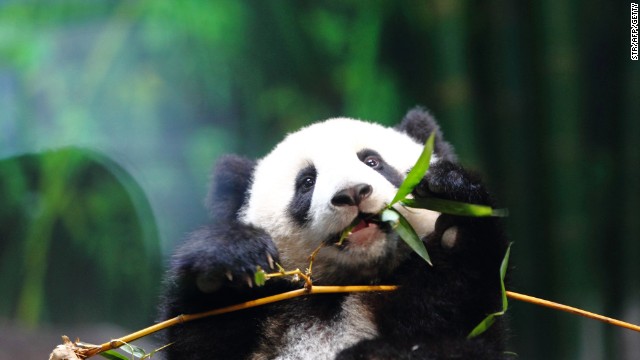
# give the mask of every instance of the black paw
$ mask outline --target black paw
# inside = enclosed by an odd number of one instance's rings
[[[194,233],[181,249],[177,253],[173,260],[173,268],[178,270],[182,275],[192,279],[199,290],[205,293],[211,293],[217,291],[223,287],[242,288],[251,288],[255,286],[254,276],[259,267],[268,272],[276,272],[275,265],[278,261],[278,252],[271,238],[261,230],[241,225],[236,226],[228,225],[206,228]]]
[[[450,200],[478,204],[488,205],[490,201],[489,195],[480,181],[479,177],[463,169],[459,164],[447,161],[440,161],[431,165],[424,179],[414,190],[414,194],[417,198],[424,197],[435,197]]]

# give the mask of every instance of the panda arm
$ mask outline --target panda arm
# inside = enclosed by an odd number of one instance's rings
[[[258,265],[267,270],[278,260],[278,253],[270,236],[264,230],[244,224],[238,220],[237,214],[244,200],[253,169],[253,161],[238,156],[226,156],[219,160],[214,173],[213,185],[207,203],[213,219],[210,224],[190,234],[171,259],[169,269],[165,277],[165,287],[160,306],[160,320],[164,320],[183,314],[197,313],[247,301],[281,291],[281,282],[271,281],[266,286],[258,288],[253,283],[253,275]],[[225,359],[246,357],[255,349],[260,332],[259,323],[268,316],[261,307],[212,317],[172,327],[163,334],[166,343],[175,343],[166,350],[168,359]]]
[[[251,289],[254,285],[253,276],[258,266],[269,271],[278,260],[278,252],[271,238],[264,230],[242,223],[238,218],[238,214],[247,194],[255,164],[253,160],[234,155],[227,155],[219,158],[213,173],[213,184],[207,198],[207,205],[213,219],[210,224],[190,234],[172,257],[165,281],[170,295],[166,296],[165,302],[170,303],[171,310],[169,315],[207,310],[256,296]]]
[[[276,254],[271,239],[261,231],[238,223],[223,224],[219,223],[203,228],[191,234],[172,259],[170,268],[165,279],[165,289],[161,305],[161,320],[172,318],[182,314],[192,314],[225,307],[268,295],[267,291],[274,291],[274,282],[269,282],[268,286],[257,288],[251,281],[256,265],[269,267],[268,253],[276,259]],[[268,315],[263,308],[254,308],[205,318],[171,327],[162,334],[164,343],[173,343],[166,350],[166,359],[219,359],[246,358],[257,348],[260,335],[260,324]]]
[[[440,333],[445,334],[442,343],[446,346],[433,346],[445,358],[459,349],[463,358],[492,359],[510,358],[504,352],[507,328],[505,317],[498,317],[495,323],[484,333],[473,339],[466,338],[473,328],[478,325],[487,315],[502,310],[502,302],[500,282],[500,266],[505,255],[509,242],[504,230],[501,217],[473,217],[442,214],[436,221],[435,230],[425,238],[426,245],[433,256],[434,265],[426,280],[436,286],[425,283],[423,289],[435,289],[434,294],[430,296],[435,311],[440,311],[448,316],[441,326]],[[414,191],[415,197],[431,196],[468,203],[495,206],[494,200],[478,175],[466,170],[458,163],[442,160],[432,166],[422,182]]]
[[[485,359],[503,359],[509,357],[504,353],[506,325],[503,317],[498,317],[496,323],[480,336],[469,340],[466,335],[489,314],[502,309],[499,269],[508,245],[508,240],[504,232],[501,219],[493,217],[472,217],[441,214],[436,221],[435,230],[424,239],[434,264],[432,268],[427,268],[420,281],[403,283],[408,299],[414,299],[406,305],[419,310],[427,320],[422,322],[422,332],[417,332],[416,344],[412,345],[412,349],[417,345],[415,352],[423,353],[434,359],[466,358]],[[456,162],[441,160],[433,165],[423,180],[414,191],[415,198],[431,196],[468,203],[495,206],[494,201],[478,175],[468,171]],[[416,264],[406,264],[411,267],[407,272],[415,271],[414,275],[409,275],[404,279],[414,279],[420,276],[421,268]]]
[[[455,256],[484,257],[485,261],[469,263],[482,268],[489,267],[499,267],[508,245],[508,241],[502,229],[502,223],[499,218],[491,217],[472,217],[441,214],[437,220],[434,232],[426,238],[427,243],[438,243],[440,247],[446,249],[448,255]],[[495,206],[494,201],[478,175],[466,170],[458,163],[447,161],[439,161],[432,165],[424,179],[414,190],[415,198],[434,197],[474,204]]]
[[[423,144],[431,134],[435,133],[434,153],[438,161],[431,165],[430,169],[424,179],[416,188],[413,195],[417,198],[428,196],[476,204],[489,205],[493,206],[493,200],[478,176],[464,169],[458,162],[452,146],[445,140],[438,124],[433,116],[425,108],[417,107],[408,112],[396,129],[406,134],[418,143]],[[465,253],[470,254],[477,250],[482,254],[491,253],[490,263],[500,263],[507,245],[506,237],[501,233],[501,225],[498,219],[492,218],[473,218],[442,215],[438,220],[435,233],[430,236],[430,242],[440,242],[459,254]],[[456,243],[458,239],[463,241]]]

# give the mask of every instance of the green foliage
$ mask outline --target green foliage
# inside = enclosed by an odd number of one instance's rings
[[[489,206],[483,205],[465,203],[432,197],[424,197],[426,198],[414,199],[406,199],[402,200],[402,204],[409,207],[428,209],[439,212],[453,215],[477,217],[505,217],[509,214],[507,209],[494,209]]]
[[[432,265],[430,257],[424,244],[411,225],[401,213],[394,209],[389,208],[382,211],[382,221],[389,222],[393,228],[405,243],[430,265]]]
[[[263,286],[266,282],[267,278],[266,277],[266,273],[259,265],[254,273],[254,283],[258,286]]]
[[[173,343],[167,344],[148,353],[142,348],[132,344],[124,343],[119,349],[130,355],[128,357],[120,353],[115,349],[109,350],[99,353],[99,355],[108,359],[113,360],[134,360],[138,359],[142,360],[151,358],[158,352],[173,344]]]
[[[454,201],[435,198],[425,198],[415,199],[407,197],[422,180],[428,171],[433,150],[434,144],[435,133],[432,133],[427,140],[421,154],[405,179],[388,207],[382,211],[382,221],[389,222],[402,239],[420,256],[431,266],[432,264],[425,245],[416,233],[409,222],[397,211],[391,206],[399,201],[405,206],[425,209],[462,216],[470,216],[474,217],[489,216],[506,216],[506,210],[495,210],[488,206],[477,205]]]
[[[137,183],[115,163],[95,152],[76,148],[67,148],[35,155],[26,155],[0,160],[0,196],[6,206],[0,208],[0,220],[3,224],[0,248],[0,286],[6,290],[6,296],[0,297],[0,316],[11,318],[31,326],[54,322],[98,322],[110,320],[125,326],[140,326],[146,324],[153,316],[154,299],[148,295],[156,292],[160,276],[160,254],[154,220],[149,205]],[[113,297],[104,295],[126,293],[126,297]],[[138,309],[129,305],[132,301],[144,308]],[[75,306],[68,306],[72,295]]]
[[[413,250],[430,265],[432,265],[431,260],[426,247],[409,222],[396,210],[392,208],[394,204],[405,199],[422,180],[429,168],[434,145],[435,133],[432,133],[428,138],[422,152],[414,165],[398,189],[396,194],[387,208],[382,211],[382,221],[389,222],[401,238]]]
[[[149,357],[149,353],[148,355],[145,350],[137,346],[130,344],[126,343],[121,347],[119,348],[126,352],[132,356],[132,358],[141,358],[141,359]]]
[[[99,353],[99,355],[110,360],[130,360],[128,357],[120,353],[115,350],[110,350]]]
[[[346,239],[351,233],[354,228],[355,228],[356,224],[352,224],[343,230],[337,243],[336,244],[336,245],[341,246]]]
[[[511,245],[510,244],[501,263],[499,276],[500,276],[501,293],[502,303],[502,309],[501,311],[490,314],[484,319],[469,333],[468,338],[472,338],[480,335],[486,331],[496,320],[496,318],[505,314],[508,309],[508,301],[506,293],[506,289],[504,284],[504,280],[508,267]]]
[[[389,205],[390,207],[399,201],[404,200],[422,180],[427,172],[429,168],[434,145],[435,133],[432,133],[428,138],[420,155],[416,162],[398,189],[398,191]]]

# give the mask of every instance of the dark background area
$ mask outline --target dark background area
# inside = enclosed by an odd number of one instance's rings
[[[179,1],[68,1],[0,1],[0,288],[0,338],[44,339],[43,332],[65,334],[91,342],[105,342],[66,332],[73,327],[111,323],[133,331],[152,322],[163,263],[179,239],[207,220],[202,201],[212,164],[219,155],[232,152],[255,157],[263,155],[288,132],[323,118],[346,116],[395,125],[410,107],[423,104],[433,112],[465,165],[483,173],[500,203],[509,208],[508,229],[513,242],[512,289],[640,324],[640,77],[640,63],[630,60],[630,2],[618,1],[370,1]],[[634,359],[640,352],[640,334],[559,312],[513,301],[509,312],[514,330],[510,348],[524,359]],[[21,351],[17,341],[0,349],[0,358],[10,358]],[[43,359],[55,342],[44,345]]]

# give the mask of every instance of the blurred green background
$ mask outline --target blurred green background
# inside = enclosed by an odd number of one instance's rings
[[[432,110],[466,166],[482,171],[501,204],[509,208],[508,229],[513,242],[513,289],[640,324],[640,63],[629,60],[630,3],[622,1],[388,1],[145,1],[0,1],[0,323],[0,358],[14,358],[27,348],[41,351],[30,358],[44,358],[63,333],[93,343],[108,340],[70,332],[77,325],[114,324],[130,330],[152,323],[163,264],[175,243],[207,219],[202,204],[211,167],[218,155],[231,152],[260,157],[288,131],[320,119],[343,115],[395,125],[408,109],[420,103]],[[513,330],[510,348],[524,359],[633,359],[640,355],[640,334],[527,304],[512,302],[510,312]]]

